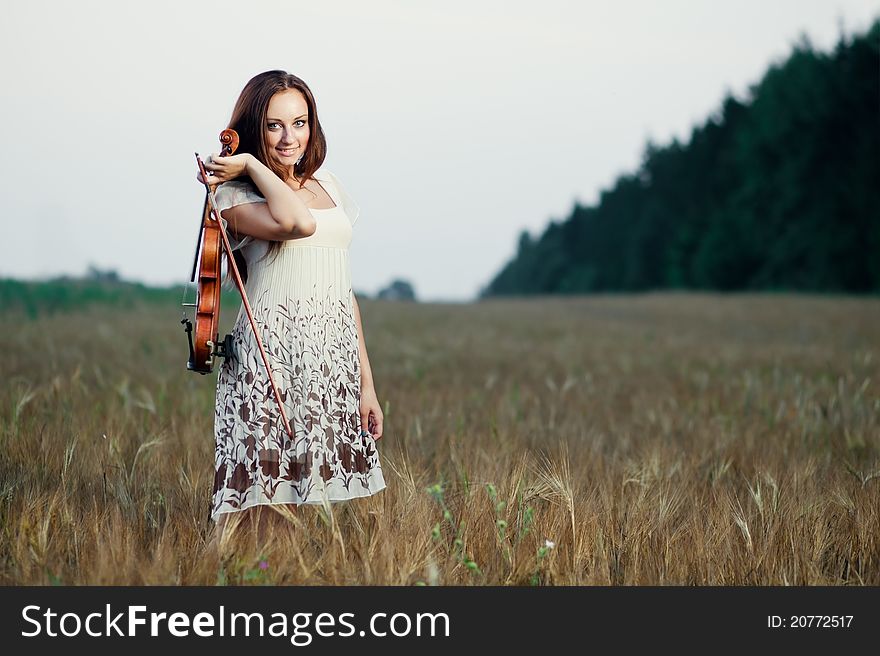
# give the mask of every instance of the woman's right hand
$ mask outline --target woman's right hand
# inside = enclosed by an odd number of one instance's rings
[[[223,183],[238,177],[246,172],[249,162],[253,156],[248,153],[243,153],[227,156],[222,156],[218,153],[212,153],[207,159],[204,164],[208,174],[207,184],[211,185],[215,185]],[[201,172],[197,172],[197,179],[200,183],[204,183]]]

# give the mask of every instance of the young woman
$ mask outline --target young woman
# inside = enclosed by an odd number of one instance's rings
[[[340,501],[374,494],[386,487],[375,443],[382,437],[383,417],[374,386],[358,303],[352,291],[348,249],[359,210],[334,174],[322,167],[327,149],[312,93],[300,77],[276,69],[257,75],[246,84],[237,101],[228,127],[239,133],[238,153],[221,157],[214,153],[206,162],[209,184],[218,184],[215,194],[245,286],[294,437],[285,430],[248,318],[242,306],[233,329],[234,357],[224,359],[218,373],[215,413],[216,464],[210,517],[221,526],[227,514],[258,506],[283,504],[292,510],[298,505]]]

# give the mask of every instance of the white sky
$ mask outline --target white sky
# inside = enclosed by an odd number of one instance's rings
[[[335,172],[362,209],[350,248],[354,289],[372,295],[398,276],[411,281],[420,300],[470,300],[514,253],[521,229],[537,234],[550,221],[567,217],[575,201],[593,205],[619,174],[637,169],[648,136],[662,146],[675,136],[686,142],[692,128],[718,109],[727,89],[742,100],[772,61],[784,58],[803,31],[821,51],[834,47],[840,33],[863,32],[880,12],[880,2],[863,0],[615,1],[374,1],[50,2],[29,0],[6,5],[0,27],[3,144],[0,276],[27,278],[84,273],[90,263],[154,285],[188,280],[204,195],[195,178],[194,152],[212,153],[241,88],[254,74],[279,67],[303,78],[312,89],[328,142],[327,168]]]

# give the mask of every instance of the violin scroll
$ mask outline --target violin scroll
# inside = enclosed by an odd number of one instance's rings
[[[221,149],[221,156],[230,156],[237,150],[239,143],[239,137],[236,131],[231,129],[224,129],[220,134],[219,138],[222,146]]]

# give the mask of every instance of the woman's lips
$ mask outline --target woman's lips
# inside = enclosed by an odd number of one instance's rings
[[[289,152],[285,151],[285,149],[281,149],[277,148],[275,149],[283,156],[291,156],[295,153],[296,149],[289,149]]]

